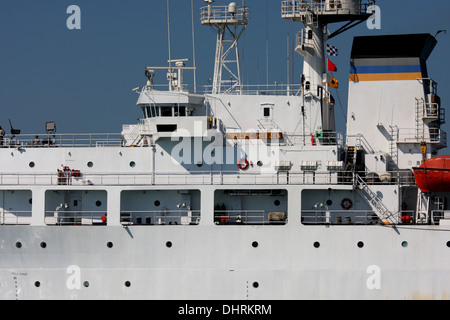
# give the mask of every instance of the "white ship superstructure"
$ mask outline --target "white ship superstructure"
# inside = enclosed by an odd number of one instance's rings
[[[426,62],[437,42],[428,34],[355,38],[351,58],[347,135],[336,132],[333,104],[329,86],[334,77],[327,70],[326,43],[342,31],[369,18],[368,8],[374,2],[353,0],[281,1],[282,18],[298,22],[302,28],[297,37],[296,52],[304,57],[303,74],[298,84],[281,85],[273,90],[244,86],[240,74],[239,37],[249,23],[250,8],[233,3],[219,7],[209,0],[201,10],[201,23],[217,30],[215,66],[211,90],[197,89],[189,91],[183,74],[196,69],[188,66],[188,59],[169,59],[168,66],[145,68],[146,84],[136,90],[142,117],[137,124],[124,125],[121,134],[59,134],[53,122],[46,123],[46,134],[26,136],[13,129],[1,139],[0,151],[0,298],[5,299],[382,299],[448,298],[450,292],[450,228],[449,193],[445,189],[426,193],[417,186],[413,170],[447,146],[446,135],[441,128],[446,118],[437,91],[437,85],[428,75]],[[345,28],[329,35],[328,26],[338,22],[348,22]],[[168,80],[166,88],[155,85],[157,77]]]

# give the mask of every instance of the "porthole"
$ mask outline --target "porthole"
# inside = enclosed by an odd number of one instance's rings
[[[169,248],[173,247],[171,246],[173,245],[171,241],[167,241],[166,243],[166,247]]]
[[[281,203],[280,200],[275,200],[274,203],[275,206],[280,206]]]
[[[447,247],[450,247],[450,241],[449,241],[446,243]]]
[[[160,206],[160,201],[158,200],[157,199],[154,203],[155,206],[158,207]]]
[[[87,288],[88,286],[89,288],[89,284],[90,285],[88,281],[84,281],[83,284],[83,286]]]
[[[41,242],[40,245],[41,248],[45,249],[47,245],[46,242]]]
[[[262,167],[263,166],[263,162],[261,161],[257,161],[257,166]]]
[[[92,163],[94,162],[89,161],[87,164],[88,167],[91,168],[92,168],[94,164]]]
[[[35,163],[34,162],[30,162],[29,165],[30,168],[34,168],[35,167]]]
[[[329,199],[329,200],[326,201],[327,206],[331,206],[333,203],[333,201]]]
[[[404,248],[408,247],[408,242],[407,241],[403,241],[401,245],[402,245],[403,249]]]
[[[31,206],[32,203],[32,198],[30,198],[29,201],[28,201]]]
[[[102,202],[99,200],[97,200],[95,204],[98,208],[99,207],[102,205]]]
[[[199,168],[203,166],[203,163],[201,162],[197,162],[197,167],[199,167]]]
[[[126,281],[125,284],[126,287],[130,287],[131,286],[131,282],[130,281]]]
[[[113,247],[113,243],[111,242],[107,242],[107,246],[108,248],[112,248]]]
[[[320,246],[320,242],[316,242],[318,241],[314,242],[313,246],[316,248],[319,248]]]
[[[20,242],[16,242],[15,244],[16,248],[21,248],[22,247],[22,243]]]
[[[364,243],[361,241],[360,240],[357,244],[358,248],[363,248],[364,247]]]
[[[259,245],[260,244],[256,241],[255,240],[252,244],[253,249],[254,248],[257,248]]]
[[[36,286],[34,287],[38,287],[36,288],[40,287],[41,283],[40,285],[40,281],[35,281],[34,285]]]
[[[259,283],[257,282],[253,282],[253,286],[255,289],[259,287]]]
[[[136,165],[137,164],[133,161],[132,160],[129,164],[131,168],[134,168]]]

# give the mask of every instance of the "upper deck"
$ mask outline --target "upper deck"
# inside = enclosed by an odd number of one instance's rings
[[[0,141],[0,149],[17,149],[19,150],[25,148],[62,148],[83,147],[87,148],[104,147],[122,147],[122,141],[121,134],[117,133],[89,133],[87,134],[41,134],[5,135]]]

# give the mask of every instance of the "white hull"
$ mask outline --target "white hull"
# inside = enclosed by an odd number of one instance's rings
[[[442,228],[362,226],[302,226],[289,224],[275,227],[237,226],[220,227],[216,226],[112,227],[15,227],[1,228],[1,251],[0,294],[3,299],[221,299],[272,299],[447,299],[450,292],[450,260],[446,258],[449,248],[450,231]],[[71,266],[79,266],[79,278]],[[378,272],[373,266],[379,268],[379,279],[373,278]],[[358,242],[364,242],[363,248],[358,248]],[[172,244],[171,249],[165,245],[169,240]],[[321,243],[319,248],[314,247],[315,242]],[[401,245],[405,240],[408,244],[406,248]],[[22,244],[21,248],[16,247],[17,242]],[[112,249],[106,245],[112,241]],[[85,281],[89,283],[88,287],[83,286]],[[40,247],[43,241],[47,247]],[[253,247],[255,240],[259,246]]]

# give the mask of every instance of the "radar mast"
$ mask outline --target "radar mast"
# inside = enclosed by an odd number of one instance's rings
[[[227,6],[212,6],[215,0],[204,0],[209,5],[201,8],[201,21],[202,25],[207,25],[217,29],[217,36],[215,60],[214,74],[212,92],[213,94],[228,93],[236,89],[242,92],[242,86],[238,42],[248,24],[248,9],[245,5],[239,6],[233,1]],[[225,69],[229,75],[229,79],[224,79],[223,70]]]

